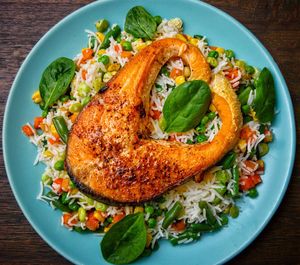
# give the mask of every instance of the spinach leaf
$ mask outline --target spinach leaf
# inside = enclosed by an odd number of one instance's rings
[[[143,213],[137,213],[128,215],[123,219],[117,223],[113,225],[109,231],[105,235],[101,243],[101,250],[104,258],[109,262],[115,264],[126,264],[132,262],[142,254],[145,248],[146,244],[146,239],[147,235],[145,223]]]
[[[197,126],[207,111],[208,108],[211,101],[211,93],[209,87],[207,83],[201,80],[192,80],[184,83],[176,87],[170,94],[167,98],[164,105],[163,110],[163,117],[160,123],[160,128],[166,132],[184,132],[189,130]]]
[[[43,109],[47,109],[49,107],[63,95],[66,93],[70,83],[74,75],[75,71],[75,63],[70,59],[64,57],[60,57],[51,63],[44,71],[42,77],[40,81],[39,90],[44,103]]]
[[[134,37],[139,38],[147,39],[149,40],[153,39],[156,32],[157,26],[156,21],[153,16],[149,13],[141,6],[136,6],[129,10],[127,14],[124,27],[126,32],[131,33]]]
[[[273,120],[275,111],[275,96],[274,81],[271,72],[266,68],[265,69],[264,67],[255,83],[256,91],[256,98],[254,99],[254,103],[253,107],[256,113],[256,117],[260,120],[259,121],[263,123],[270,122]]]

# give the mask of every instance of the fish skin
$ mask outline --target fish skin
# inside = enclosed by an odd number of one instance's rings
[[[211,72],[208,64],[199,49],[178,39],[169,38],[153,42],[130,60],[107,85],[107,89],[97,94],[79,115],[70,132],[68,142],[65,162],[68,173],[80,190],[99,200],[113,204],[137,204],[154,199],[167,191],[201,173],[219,161],[236,144],[242,124],[242,116],[238,99],[227,79],[221,75],[213,76],[211,83],[212,101],[218,112],[222,121],[222,127],[212,142],[192,145],[162,140],[150,139],[151,125],[149,121],[150,97],[150,91],[161,68],[170,58],[179,56],[191,67],[191,75],[189,80],[201,79],[209,83],[211,79]]]

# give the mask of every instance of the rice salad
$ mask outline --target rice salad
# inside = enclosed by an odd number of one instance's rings
[[[34,164],[42,163],[46,166],[40,181],[40,192],[37,196],[38,199],[61,211],[61,225],[70,230],[81,233],[86,231],[104,234],[127,215],[135,213],[143,213],[147,231],[147,240],[144,252],[148,254],[158,246],[158,239],[165,238],[174,245],[190,243],[199,239],[202,234],[220,229],[228,224],[230,218],[238,218],[239,209],[235,202],[244,196],[254,198],[259,196],[255,186],[262,182],[265,167],[262,157],[267,154],[273,137],[270,122],[261,123],[257,117],[252,104],[256,97],[255,81],[261,72],[258,68],[248,65],[245,61],[237,59],[233,51],[219,46],[212,46],[206,36],[185,34],[183,30],[183,22],[180,18],[164,19],[156,17],[157,27],[154,39],[150,40],[135,37],[124,30],[116,37],[112,36],[108,38],[109,46],[103,49],[101,45],[106,37],[105,33],[109,25],[107,20],[97,20],[95,31],[87,30],[87,46],[72,59],[76,65],[75,74],[71,81],[69,91],[48,108],[43,110],[41,116],[34,118],[33,124],[27,123],[21,128],[30,141],[37,149],[37,155]],[[243,116],[243,125],[238,143],[233,150],[226,155],[223,160],[205,172],[204,176],[199,176],[171,190],[158,199],[138,206],[111,206],[95,200],[79,191],[68,175],[64,165],[66,145],[62,140],[53,121],[57,117],[62,117],[68,130],[70,130],[78,114],[91,99],[134,55],[156,40],[170,37],[180,39],[197,47],[204,55],[214,74],[222,74],[228,79],[240,99]],[[164,65],[157,78],[151,92],[151,101],[150,120],[153,127],[150,137],[154,139],[162,139],[190,144],[211,142],[223,124],[212,104],[198,126],[187,132],[181,133],[167,133],[161,130],[159,123],[165,100],[175,87],[185,82],[191,74],[190,68],[179,58],[174,58]],[[42,106],[43,102],[39,89],[32,94],[33,102]],[[168,226],[164,223],[167,216],[173,213],[174,217],[170,219]],[[111,30],[118,26],[113,24]]]

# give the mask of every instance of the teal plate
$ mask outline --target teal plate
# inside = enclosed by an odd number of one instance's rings
[[[70,232],[60,225],[60,212],[51,210],[49,206],[36,199],[40,189],[39,182],[43,169],[43,165],[32,167],[36,154],[36,149],[21,132],[21,126],[41,113],[38,107],[31,103],[31,95],[38,86],[41,75],[45,67],[52,61],[61,56],[66,56],[72,58],[85,46],[87,41],[84,29],[94,29],[94,22],[100,17],[104,16],[112,23],[123,25],[127,11],[134,5],[142,5],[152,13],[166,18],[179,17],[184,20],[185,33],[207,35],[211,44],[233,49],[238,57],[244,59],[250,64],[261,68],[265,66],[269,68],[273,74],[275,80],[277,105],[278,112],[273,124],[275,140],[271,145],[271,151],[266,157],[266,172],[263,177],[264,183],[258,187],[260,195],[256,200],[245,198],[239,202],[241,210],[240,216],[236,219],[231,219],[228,227],[218,232],[204,235],[199,242],[181,246],[173,247],[165,240],[160,240],[160,249],[154,253],[151,257],[138,260],[135,264],[187,264],[191,265],[224,263],[236,255],[252,242],[266,225],[280,204],[289,182],[293,166],[295,151],[295,127],[293,110],[287,86],[277,65],[262,44],[243,26],[233,18],[221,11],[207,4],[198,1],[188,0],[179,0],[149,1],[143,0],[129,1],[106,0],[90,4],[69,15],[49,31],[34,47],[22,65],[14,81],[8,100],[4,119],[3,140],[5,164],[9,181],[17,201],[23,212],[33,227],[46,242],[67,259],[76,264],[106,264],[101,255],[99,248],[101,237],[91,234],[82,235],[74,232]]]

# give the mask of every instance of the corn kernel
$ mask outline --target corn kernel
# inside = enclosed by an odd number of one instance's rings
[[[100,56],[106,53],[106,50],[104,49],[100,49],[98,52],[99,57]]]
[[[140,51],[148,45],[145,43],[138,43],[136,47],[137,51]]]
[[[199,40],[195,38],[191,38],[189,41],[192,45],[197,46],[198,46]]]
[[[93,215],[96,219],[102,223],[106,220],[105,219],[101,213],[102,212],[95,210],[97,211],[94,211]]]
[[[253,120],[257,122],[258,120],[256,116],[256,113],[252,107],[250,107],[250,109],[249,116],[253,118]]]
[[[144,43],[147,45],[147,46],[151,44],[153,42],[149,40]]]
[[[247,144],[246,140],[242,139],[240,139],[238,143],[238,148],[244,153],[246,150]]]
[[[184,68],[183,74],[184,72],[184,76],[188,78],[191,74],[191,72],[190,67],[186,66]]]
[[[116,75],[117,73],[117,71],[114,71],[110,72],[112,76]]]
[[[61,186],[63,191],[68,192],[69,190],[69,184],[70,182],[68,178],[64,178],[62,182],[62,185]]]
[[[134,209],[134,213],[139,213],[139,212],[143,213],[144,212],[144,208],[140,206],[136,206]]]
[[[75,122],[78,115],[78,113],[74,113],[73,115],[72,113],[72,117],[71,115],[70,120],[74,123]]]
[[[185,34],[185,36],[189,42],[192,38],[193,37],[187,34]]]
[[[105,37],[105,35],[104,34],[100,32],[96,32],[96,36],[98,37],[101,42],[103,42],[103,41]]]
[[[104,228],[104,233],[107,233],[110,229],[112,226],[113,225],[110,225]]]
[[[152,239],[152,235],[149,233],[147,233],[146,242],[146,247],[148,248],[150,246]]]
[[[50,127],[51,134],[56,138],[60,137],[59,136],[55,127],[53,123],[52,123]]]
[[[209,110],[212,112],[216,112],[217,111],[214,105],[212,103],[209,107]]]
[[[54,156],[52,152],[48,150],[45,150],[43,153],[43,155],[47,158],[52,158]]]
[[[103,82],[105,82],[105,83],[109,81],[112,77],[112,74],[110,72],[106,72],[103,77]]]
[[[183,34],[176,34],[175,37],[183,41],[187,42],[187,40]]]
[[[182,76],[178,76],[175,78],[175,82],[178,86],[179,85],[185,82],[185,77],[181,75]]]
[[[33,93],[32,98],[33,102],[37,104],[41,103],[42,101],[42,100],[39,90],[37,90]]]
[[[120,64],[116,63],[112,63],[114,64],[109,65],[107,69],[109,72],[116,71],[118,71],[120,68]]]
[[[73,188],[75,189],[72,189],[70,193],[72,194],[70,195],[76,195],[74,194],[78,193],[79,190],[77,188]]]
[[[221,47],[217,47],[216,50],[221,56],[225,51],[225,49]]]

